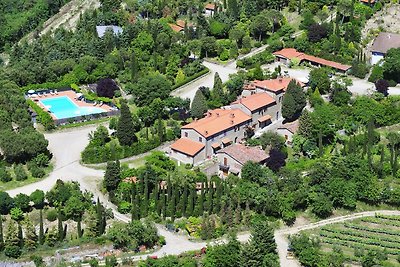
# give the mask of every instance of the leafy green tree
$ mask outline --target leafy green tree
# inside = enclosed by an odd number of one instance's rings
[[[192,103],[191,108],[191,115],[196,118],[202,118],[207,110],[207,102],[201,90],[197,90]]]
[[[126,102],[122,100],[121,105],[121,114],[119,120],[118,119],[117,130],[116,135],[121,145],[125,146],[129,146],[133,144],[133,143],[137,141],[137,138],[135,134],[135,128],[133,122],[132,115]]]
[[[45,202],[45,195],[43,191],[38,189],[31,193],[31,195],[29,197],[30,201],[32,201],[34,205],[35,208],[39,209],[43,209]]]
[[[306,104],[306,96],[303,90],[299,84],[294,80],[291,80],[289,84],[288,85],[287,90],[283,97],[282,106],[282,114],[285,119],[289,120],[293,120],[297,118],[300,114]]]
[[[126,88],[133,94],[134,98],[133,99],[136,104],[141,107],[148,105],[156,98],[165,99],[168,97],[172,89],[171,83],[164,75],[157,73],[150,73],[145,76],[139,78],[137,82],[133,86],[132,88]]]
[[[331,82],[329,76],[330,72],[329,69],[325,68],[316,68],[312,69],[309,75],[309,85],[312,90],[315,90],[317,87],[321,93],[324,94],[329,92],[331,87]]]
[[[261,42],[262,38],[266,35],[268,31],[272,30],[273,26],[271,21],[265,12],[253,17],[253,18],[250,24],[250,28],[252,33],[253,33],[254,37],[258,38],[258,41]]]
[[[333,208],[332,201],[326,196],[327,195],[322,193],[317,195],[313,198],[312,206],[311,204],[312,210],[312,212],[318,216],[318,217],[325,218],[331,215],[332,213]]]
[[[28,196],[24,194],[20,193],[21,194],[17,194],[14,198],[14,203],[15,207],[20,208],[23,212],[27,212],[29,211],[31,207],[30,206],[30,200],[29,196]]]
[[[0,213],[4,215],[8,214],[11,209],[14,205],[14,200],[10,197],[8,193],[0,191]]]
[[[81,197],[73,195],[67,202],[64,208],[64,212],[67,217],[77,222],[77,228],[78,238],[82,237],[82,230],[81,223],[83,215],[87,207],[87,203],[85,203]]]

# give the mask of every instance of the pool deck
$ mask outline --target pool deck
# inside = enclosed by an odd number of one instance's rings
[[[44,110],[50,113],[50,114],[54,120],[55,120],[59,119],[52,113],[42,104],[40,100],[50,99],[60,97],[66,96],[75,104],[80,107],[94,107],[104,109],[104,113],[113,109],[108,105],[104,103],[101,106],[98,102],[97,106],[92,103],[88,103],[84,101],[81,101],[77,100],[77,93],[71,90],[67,91],[63,91],[51,94],[49,93],[45,94],[47,95],[37,96],[30,96],[28,97],[37,103],[43,110]]]

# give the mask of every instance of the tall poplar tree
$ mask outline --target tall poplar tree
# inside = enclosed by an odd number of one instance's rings
[[[2,217],[0,213],[0,251],[2,251],[4,247],[4,239],[3,230],[3,226]]]
[[[207,103],[206,99],[203,94],[201,90],[197,90],[191,105],[191,109],[190,112],[192,117],[197,118],[202,118],[207,110]]]

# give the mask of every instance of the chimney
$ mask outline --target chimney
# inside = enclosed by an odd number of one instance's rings
[[[234,112],[233,114],[232,112],[230,115],[231,118],[234,118],[235,116]]]
[[[208,135],[208,131],[206,129],[205,131],[205,135]]]
[[[279,78],[279,83],[282,83],[283,82],[282,78]]]
[[[233,125],[234,124],[234,120],[231,120],[231,124]]]
[[[217,112],[216,115],[218,118],[220,114]]]

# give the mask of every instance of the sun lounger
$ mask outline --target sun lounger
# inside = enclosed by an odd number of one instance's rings
[[[51,96],[52,95],[56,95],[55,94],[53,91],[50,91]]]
[[[57,95],[58,95],[58,91],[56,90],[53,92]]]
[[[40,93],[37,94],[39,95],[37,96],[42,97],[42,94]]]
[[[104,104],[102,100],[99,106],[99,107],[104,106],[102,105]]]
[[[93,104],[93,106],[96,106],[97,104],[96,100]]]

